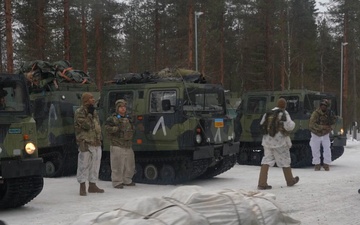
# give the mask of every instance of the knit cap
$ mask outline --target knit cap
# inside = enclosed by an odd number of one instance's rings
[[[83,105],[89,105],[89,100],[94,97],[93,96],[91,93],[87,92],[86,92],[82,94],[81,100]]]
[[[127,102],[123,99],[118,99],[115,103],[115,107],[117,111],[119,107],[122,106],[126,106],[127,104]]]
[[[285,99],[283,98],[279,98],[279,100],[277,102],[277,107],[281,109],[285,109],[286,108],[286,104],[287,104]]]

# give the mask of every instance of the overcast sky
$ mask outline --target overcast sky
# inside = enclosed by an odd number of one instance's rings
[[[321,5],[318,3],[329,3],[329,0],[316,0],[317,4],[317,8],[320,9],[318,11],[320,12],[327,11],[326,7],[319,6]]]

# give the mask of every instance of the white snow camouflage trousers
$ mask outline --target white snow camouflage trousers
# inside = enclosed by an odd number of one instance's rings
[[[83,152],[82,153],[79,149],[78,159],[77,176],[77,180],[80,184],[81,183],[88,181],[92,183],[96,183],[98,180],[100,166],[102,153],[101,146],[88,146],[89,151]]]
[[[311,133],[311,138],[309,144],[311,148],[312,152],[312,163],[315,165],[320,164],[320,157],[321,155],[320,150],[321,144],[323,147],[323,163],[328,164],[329,164],[332,162],[331,158],[332,158],[330,146],[331,146],[329,134],[324,135],[322,136],[318,136],[313,133]]]
[[[262,159],[261,164],[266,164],[272,167],[273,166],[274,166],[276,162],[277,166],[282,168],[285,167],[290,167],[291,161],[290,153],[289,148],[287,145],[283,145],[285,146],[274,148],[264,147],[264,155]]]

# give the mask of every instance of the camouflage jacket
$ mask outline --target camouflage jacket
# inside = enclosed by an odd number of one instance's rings
[[[83,106],[82,106],[75,111],[74,119],[74,121],[76,140],[78,145],[81,146],[81,143],[85,142],[86,144],[94,146],[100,146],[101,144],[101,128],[99,120],[99,116],[95,110],[92,116],[88,111],[87,107]]]
[[[115,146],[126,147],[131,147],[132,145],[132,141],[134,133],[134,127],[132,123],[131,118],[127,115],[124,117],[119,117],[121,116],[115,113],[108,117],[105,123],[105,129],[107,133],[110,138],[111,145]]]
[[[331,126],[335,124],[336,120],[337,119],[335,115],[332,114],[330,110],[328,110],[325,112],[324,112],[319,108],[312,113],[309,123],[309,128],[311,132],[318,136],[323,136],[331,132]]]

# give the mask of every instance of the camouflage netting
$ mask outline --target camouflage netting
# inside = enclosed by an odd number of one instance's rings
[[[146,72],[140,74],[138,73],[129,73],[119,74],[115,75],[111,83],[123,84],[130,83],[144,83],[153,81],[164,80],[182,80],[186,82],[199,83],[206,83],[205,77],[200,73],[196,71],[192,70],[176,68],[166,68],[156,72],[152,73]]]
[[[52,63],[46,61],[38,60],[24,63],[20,66],[18,73],[23,73],[27,79],[30,85],[29,85],[33,91],[38,90],[49,89],[53,89],[58,87],[58,83],[66,82],[69,83],[91,83],[91,79],[88,74],[80,70],[74,70],[69,62],[64,60],[59,61]]]

